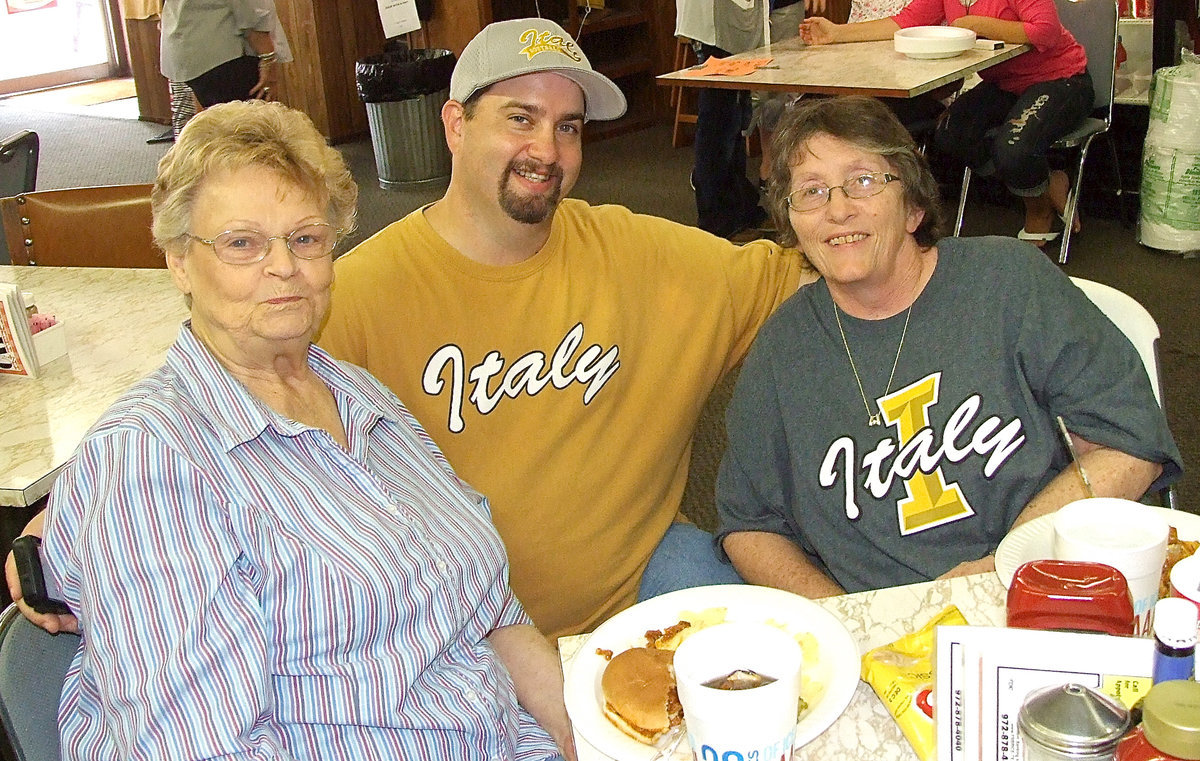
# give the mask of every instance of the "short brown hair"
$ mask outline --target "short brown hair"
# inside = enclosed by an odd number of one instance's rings
[[[202,183],[215,173],[246,166],[260,166],[274,171],[327,202],[328,221],[345,234],[354,228],[358,189],[340,153],[329,145],[306,114],[275,102],[252,100],[219,104],[203,110],[189,121],[172,147],[160,161],[151,197],[153,219],[152,230],[156,244],[165,251],[190,231],[193,206]]]
[[[944,218],[938,186],[923,155],[919,153],[911,136],[892,111],[876,99],[862,96],[808,99],[788,109],[774,132],[767,203],[780,235],[780,244],[794,247],[798,241],[790,221],[786,200],[790,191],[791,173],[799,152],[803,151],[815,136],[824,135],[844,141],[864,151],[882,156],[888,163],[890,172],[900,177],[906,205],[924,211],[924,218],[913,235],[918,245],[924,248],[932,247],[944,234]]]

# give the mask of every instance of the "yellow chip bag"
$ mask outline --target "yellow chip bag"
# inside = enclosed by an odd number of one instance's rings
[[[922,761],[929,761],[934,758],[936,747],[934,730],[932,694],[933,688],[932,663],[935,627],[941,625],[966,625],[967,621],[955,606],[949,605],[916,632],[904,636],[892,643],[869,651],[862,659],[861,678],[868,683],[883,702]]]

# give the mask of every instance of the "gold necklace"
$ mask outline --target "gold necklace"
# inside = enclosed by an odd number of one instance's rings
[[[872,413],[870,405],[849,347],[848,342],[839,315],[839,309],[831,294],[831,300],[835,317],[847,356],[868,416],[868,426],[875,427],[882,425],[881,412]],[[888,396],[904,343],[912,309],[916,299],[907,310],[901,337],[883,397]]]

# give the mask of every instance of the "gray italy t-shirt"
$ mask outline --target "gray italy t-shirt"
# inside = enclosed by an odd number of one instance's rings
[[[1179,477],[1180,457],[1140,359],[1130,343],[1041,251],[1009,238],[950,238],[940,241],[937,269],[914,305],[889,395],[884,395],[903,328],[905,312],[878,322],[840,316],[872,413],[882,408],[883,425],[872,428],[836,323],[830,293],[822,280],[798,290],[764,326],[745,364],[727,414],[729,442],[718,480],[719,540],[734,530],[766,531],[790,536],[848,592],[923,581],[993,550],[1030,499],[1070,462],[1054,418],[1062,414],[1069,429],[1083,438],[1165,466],[1160,484]]]

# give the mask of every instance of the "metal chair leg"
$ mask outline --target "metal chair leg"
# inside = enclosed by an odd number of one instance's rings
[[[959,237],[961,231],[972,172],[969,166],[964,168],[956,219],[953,235]]]
[[[1064,229],[1057,262],[1062,265],[1067,263],[1069,255],[1069,248],[1073,233],[1075,215],[1079,204],[1083,173],[1084,162],[1094,135],[1089,135],[1079,147],[1079,158],[1075,180],[1063,213]]]
[[[1104,141],[1107,144],[1114,171],[1116,183],[1116,194],[1118,202],[1118,210],[1119,218],[1123,226],[1129,226],[1134,220],[1130,219],[1127,213],[1126,196],[1120,162],[1115,143],[1110,132],[1103,133]]]

